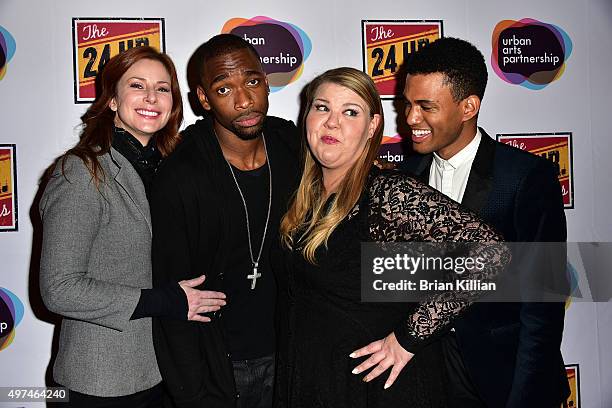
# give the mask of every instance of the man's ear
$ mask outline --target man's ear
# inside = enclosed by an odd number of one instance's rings
[[[475,95],[470,95],[462,101],[463,107],[463,121],[468,121],[475,117],[479,113],[480,107],[481,102],[479,97]]]
[[[201,105],[206,111],[212,110],[205,92],[202,86],[198,85],[196,90],[198,99]]]
[[[268,95],[269,93],[270,95],[270,88],[268,80],[268,78],[266,75],[265,79],[265,83]]]

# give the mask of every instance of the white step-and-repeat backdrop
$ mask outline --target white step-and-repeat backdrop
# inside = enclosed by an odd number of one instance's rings
[[[300,91],[317,74],[336,66],[350,66],[365,70],[373,77],[382,95],[387,121],[379,162],[393,164],[403,159],[401,137],[403,126],[393,99],[397,86],[395,74],[407,54],[444,35],[468,39],[484,53],[489,71],[489,80],[479,124],[502,140],[558,163],[560,181],[563,186],[570,241],[612,241],[612,142],[610,124],[612,89],[612,0],[506,0],[376,1],[311,0],[302,2],[229,0],[222,2],[199,1],[124,0],[88,1],[0,0],[0,386],[44,386],[50,380],[49,362],[56,339],[55,326],[57,319],[46,311],[40,300],[37,284],[39,241],[35,203],[42,171],[59,155],[78,140],[80,118],[94,95],[94,76],[109,58],[123,49],[148,43],[169,53],[177,65],[186,107],[185,126],[198,118],[188,103],[187,63],[195,49],[212,35],[229,31],[251,41],[260,53],[271,83],[270,114],[297,121]],[[612,408],[612,311],[611,302],[572,302],[568,304],[562,348],[573,393],[567,405],[571,407]],[[580,257],[570,254],[571,270],[579,285],[582,266]],[[0,402],[1,406],[44,406],[40,403]]]

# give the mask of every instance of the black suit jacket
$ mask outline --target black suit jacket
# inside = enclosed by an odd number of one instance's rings
[[[456,335],[467,371],[480,395],[489,407],[534,408],[558,406],[569,396],[569,387],[560,350],[564,319],[564,305],[560,303],[476,303],[455,323]],[[554,165],[543,158],[498,142],[489,137],[481,128],[482,138],[470,172],[462,203],[500,231],[508,242],[566,242],[566,225],[561,190]],[[433,154],[412,156],[404,162],[403,169],[428,184]]]

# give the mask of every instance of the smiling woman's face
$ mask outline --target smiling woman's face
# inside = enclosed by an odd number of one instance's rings
[[[139,140],[145,146],[151,137],[158,131],[165,127],[168,122],[173,102],[171,90],[171,76],[161,62],[149,59],[142,59],[131,66],[123,75],[117,84],[116,95],[109,103],[110,108],[116,112],[114,121],[116,126],[123,128]]]

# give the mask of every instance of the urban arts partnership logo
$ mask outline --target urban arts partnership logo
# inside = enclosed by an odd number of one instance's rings
[[[15,336],[15,328],[22,320],[24,313],[24,306],[17,296],[7,289],[0,287],[0,351],[8,347],[12,342]]]
[[[395,169],[404,159],[404,151],[403,147],[404,143],[404,139],[401,135],[397,134],[392,136],[383,136],[379,149],[378,156],[375,160],[375,164],[381,168],[386,169]]]
[[[6,74],[8,62],[11,60],[15,53],[16,47],[16,42],[12,35],[7,31],[4,27],[0,26],[0,80],[2,80]]]
[[[279,21],[263,16],[258,16],[250,19],[240,18],[234,18],[227,21],[222,28],[222,32],[237,35],[252,44],[259,54],[264,69],[267,75],[271,92],[277,92],[300,77],[304,68],[304,63],[311,53],[312,47],[310,39],[303,30],[291,23]]]
[[[500,78],[508,83],[520,85],[533,90],[540,90],[561,77],[565,69],[566,62],[572,51],[572,42],[567,33],[557,26],[526,18],[519,21],[509,20],[503,20],[496,25],[492,38],[492,51],[491,62],[493,69]]]
[[[565,302],[565,310],[569,309],[572,304],[573,297],[579,298],[583,296],[580,290],[578,273],[576,269],[573,264],[568,261],[567,264],[566,275],[569,285],[569,295]]]

